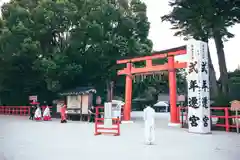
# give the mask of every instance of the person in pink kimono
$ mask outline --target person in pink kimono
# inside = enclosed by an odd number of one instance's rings
[[[60,111],[61,117],[61,123],[67,123],[67,118],[66,114],[67,110],[66,111],[67,106],[64,104],[63,104]]]

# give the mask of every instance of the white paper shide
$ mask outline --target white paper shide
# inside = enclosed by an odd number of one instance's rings
[[[188,93],[188,122],[189,132],[198,133],[210,133],[211,131],[210,116],[210,104],[209,81],[209,76],[208,53],[208,48],[207,43],[200,41],[192,40],[188,42],[187,49],[187,54],[188,58],[187,71]]]

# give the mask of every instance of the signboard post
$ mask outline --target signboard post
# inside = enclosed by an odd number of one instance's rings
[[[235,111],[236,118],[233,120],[235,120],[237,133],[239,133],[239,122],[240,118],[238,118],[238,111],[240,111],[240,101],[236,100],[235,100],[231,102],[231,110],[234,111]]]
[[[102,101],[100,96],[97,96],[96,100],[96,104],[99,105],[100,105]]]
[[[112,103],[110,102],[106,102],[108,103],[104,103],[104,127],[109,128],[113,127],[112,126]]]
[[[181,125],[183,126],[181,126],[183,129],[184,125],[184,111],[183,104],[185,101],[185,95],[179,95],[178,97],[178,101],[179,101],[181,106],[180,107],[181,121]]]
[[[122,105],[120,104],[114,104],[113,102],[112,107],[112,118],[121,118],[121,109]]]
[[[189,41],[189,44],[187,46],[187,53],[188,57],[187,68],[187,73],[188,95],[188,128],[189,132],[193,133],[206,134],[211,133],[211,121],[210,123],[211,118],[210,101],[209,78],[208,52],[208,44],[204,42],[200,41],[192,40],[194,41]]]

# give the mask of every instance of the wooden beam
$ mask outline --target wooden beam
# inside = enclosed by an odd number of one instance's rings
[[[157,59],[161,59],[166,58],[170,56],[174,56],[186,54],[186,50],[185,49],[183,50],[179,50],[172,52],[164,53],[160,54],[156,54],[148,56],[141,57],[129,59],[119,60],[117,60],[117,64],[122,64],[132,62],[137,62],[147,60]]]
[[[133,67],[131,68],[131,72],[129,73],[126,68],[125,68],[121,70],[119,70],[117,74],[120,75],[133,74],[137,74],[142,73],[142,74],[150,72],[155,72],[167,70],[169,69],[169,67],[167,63],[166,63],[162,65],[157,65],[149,67],[137,68]],[[185,62],[175,62],[174,66],[176,70],[177,69],[185,68],[187,67],[187,63]]]

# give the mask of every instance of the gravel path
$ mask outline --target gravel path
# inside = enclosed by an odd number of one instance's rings
[[[94,126],[91,124],[80,122],[74,122],[70,121],[66,124],[60,124],[58,118],[50,122],[36,122],[28,120],[27,117],[19,117],[0,115],[0,160],[177,160],[175,159],[183,160],[240,160],[240,136],[235,133],[217,132],[207,135],[190,134],[186,130],[182,129],[167,127],[165,119],[158,118],[156,132],[156,144],[151,146],[145,145],[143,141],[143,124],[141,121],[131,124],[121,124],[121,135],[117,137],[104,135],[94,136]]]

